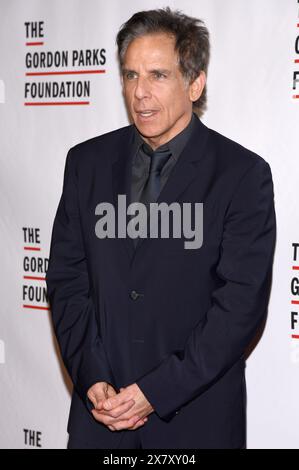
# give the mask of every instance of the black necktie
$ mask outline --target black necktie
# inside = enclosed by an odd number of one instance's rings
[[[141,194],[140,198],[140,202],[146,205],[148,210],[150,202],[156,202],[161,190],[161,177],[160,179],[161,172],[165,164],[171,156],[171,152],[167,146],[161,146],[158,150],[154,151],[147,145],[143,143],[143,151],[149,155],[151,159],[150,164],[149,175]]]
[[[141,194],[139,202],[143,203],[146,207],[147,211],[147,217],[149,214],[149,204],[156,201],[160,193],[161,187],[161,180],[160,178],[161,172],[165,164],[171,156],[171,152],[168,147],[163,145],[158,151],[153,151],[147,144],[143,144],[142,149],[151,159],[148,179],[147,179]],[[139,237],[133,240],[136,248]]]

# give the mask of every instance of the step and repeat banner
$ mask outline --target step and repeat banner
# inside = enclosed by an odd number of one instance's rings
[[[72,0],[0,0],[0,143],[1,305],[0,328],[0,448],[66,448],[68,434],[66,430],[72,385],[61,360],[52,328],[45,281],[53,221],[61,194],[66,153],[70,147],[82,141],[129,124],[122,94],[116,52],[115,37],[121,25],[136,11],[169,6],[204,20],[211,36],[211,58],[207,81],[208,109],[201,119],[205,124],[262,156],[270,164],[273,175],[278,232],[271,295],[267,322],[262,337],[247,360],[247,448],[299,448],[299,221],[298,198],[299,160],[299,2],[295,0],[182,0],[172,1]]]

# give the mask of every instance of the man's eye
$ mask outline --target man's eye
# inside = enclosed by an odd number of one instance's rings
[[[130,72],[126,73],[125,77],[130,80],[131,79],[134,77],[134,73],[133,72]]]
[[[166,75],[164,74],[159,72],[155,72],[155,74],[154,74],[156,78],[163,78],[164,77],[165,79]]]

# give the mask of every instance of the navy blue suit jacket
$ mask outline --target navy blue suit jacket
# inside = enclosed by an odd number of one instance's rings
[[[269,165],[263,158],[206,126],[198,119],[193,133],[161,192],[157,202],[203,202],[203,246],[199,249],[184,249],[184,238],[145,238],[140,240],[135,251],[132,237],[98,239],[95,232],[95,225],[99,217],[95,215],[95,208],[99,202],[111,202],[117,209],[117,195],[130,195],[131,157],[129,149],[133,133],[133,124],[77,144],[70,149],[66,159],[63,189],[53,226],[49,264],[46,279],[53,322],[63,361],[74,385],[67,432],[99,448],[116,448],[123,433],[140,431],[145,448],[236,448],[244,446],[246,435],[246,405],[245,352],[266,316],[270,288],[276,229],[272,178]],[[137,430],[111,431],[93,418],[87,392],[90,386],[99,381],[107,381],[117,389],[136,382],[154,408],[147,423]]]

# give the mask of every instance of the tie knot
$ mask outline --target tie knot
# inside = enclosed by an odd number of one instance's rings
[[[144,145],[143,143],[143,149],[147,155],[149,155],[151,159],[150,166],[150,173],[159,173],[161,172],[163,167],[170,157],[171,156],[171,152],[169,148],[166,144],[159,147],[157,150],[153,151],[150,146],[145,143]]]

